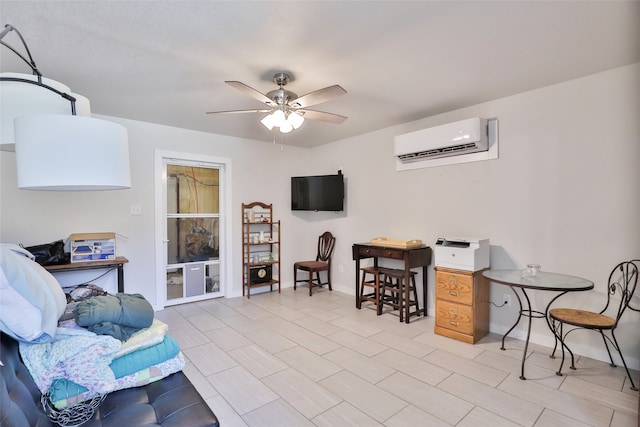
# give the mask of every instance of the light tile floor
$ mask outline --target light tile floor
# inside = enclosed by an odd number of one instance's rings
[[[501,337],[491,334],[473,346],[433,334],[433,317],[415,319],[409,324],[400,323],[392,312],[377,316],[371,308],[355,309],[354,297],[336,291],[318,290],[310,298],[306,289],[295,291],[289,289],[245,298],[219,299],[170,307],[155,315],[169,325],[169,334],[178,341],[187,360],[185,372],[219,418],[222,426],[470,426],[534,426],[539,427],[586,426],[638,426],[638,392],[631,391],[623,367],[612,368],[606,363],[582,357],[577,360],[578,370],[561,377],[554,374],[559,362],[548,357],[551,349],[530,343],[526,367],[527,381],[518,379],[523,341],[508,339],[506,352],[499,349]]]

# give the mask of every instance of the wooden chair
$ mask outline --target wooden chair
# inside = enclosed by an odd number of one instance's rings
[[[562,347],[562,360],[557,375],[562,375],[561,371],[565,358],[565,348],[571,356],[571,369],[575,370],[574,354],[566,344],[566,337],[572,331],[580,329],[587,329],[599,332],[602,337],[611,362],[611,367],[615,366],[608,343],[617,351],[624,366],[631,385],[631,390],[638,390],[632,378],[614,333],[622,316],[627,308],[640,312],[640,309],[630,305],[636,289],[638,280],[638,268],[635,263],[640,264],[639,260],[621,262],[612,271],[609,277],[606,303],[600,312],[594,312],[585,310],[569,308],[555,308],[548,311],[553,331],[556,337],[556,344],[550,357],[554,359],[558,339]],[[564,325],[572,328],[565,332]],[[619,302],[615,301],[619,298]]]
[[[298,282],[307,282],[309,286],[309,294],[311,297],[313,287],[319,287],[327,284],[330,290],[332,290],[331,281],[331,260],[335,244],[335,238],[330,232],[325,231],[318,239],[317,255],[315,261],[299,261],[294,264],[294,291]],[[308,279],[297,280],[297,276],[298,270],[306,271],[308,274]],[[321,282],[320,272],[327,271],[327,282]]]

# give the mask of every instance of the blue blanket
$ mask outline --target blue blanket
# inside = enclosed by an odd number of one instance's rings
[[[114,296],[109,295],[94,297],[79,303],[74,312],[74,318],[77,324],[99,335],[110,335],[122,341],[126,341],[138,330],[149,327],[153,323],[154,311],[149,302],[141,294],[129,294],[119,293]]]

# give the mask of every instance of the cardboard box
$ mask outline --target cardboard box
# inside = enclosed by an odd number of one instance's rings
[[[78,233],[70,235],[70,241],[71,263],[103,260],[113,260],[116,258],[115,237],[115,233],[104,232],[106,233]]]

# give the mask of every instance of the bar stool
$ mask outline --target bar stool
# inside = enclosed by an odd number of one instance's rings
[[[399,318],[400,322],[404,321],[408,324],[411,316],[418,316],[420,313],[419,303],[415,279],[416,271],[409,271],[410,279],[410,283],[406,287],[404,283],[405,270],[399,269],[384,269],[383,274],[384,275],[382,284],[380,297],[381,301],[381,305],[385,304],[399,310]],[[408,296],[408,303],[405,307],[405,291]],[[387,291],[391,292],[389,296],[385,295]],[[411,311],[411,306],[415,306],[415,310]]]
[[[380,302],[383,309],[386,304],[399,312],[399,316],[401,323],[403,320],[403,310],[402,312],[403,299],[400,286],[398,281],[394,282],[393,283],[392,270],[387,268],[385,273],[389,272],[391,274],[384,274],[382,278],[382,282],[380,294]]]
[[[360,304],[364,301],[369,301],[375,303],[377,315],[381,315],[380,293],[382,281],[381,278],[385,269],[378,267],[370,266],[372,267],[364,267],[360,269],[363,271],[360,289]],[[371,288],[371,291],[365,294],[364,291],[365,287]],[[374,276],[368,279],[367,276]],[[361,305],[357,308],[360,309]]]

